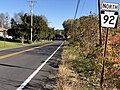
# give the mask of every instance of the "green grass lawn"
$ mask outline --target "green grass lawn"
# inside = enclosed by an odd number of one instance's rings
[[[27,43],[24,44],[16,42],[11,42],[7,41],[3,42],[5,41],[0,41],[0,50],[8,49],[12,48],[16,48],[19,47],[32,45],[45,43],[46,42],[51,42],[46,40],[43,41],[42,39],[42,41],[31,44],[27,44]]]

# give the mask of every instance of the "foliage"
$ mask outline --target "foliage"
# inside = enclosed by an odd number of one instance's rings
[[[64,20],[63,25],[65,33],[64,33],[66,40],[69,36],[70,31],[72,31],[72,25],[74,20],[73,19],[69,19],[65,21]]]
[[[111,29],[112,33],[109,33],[108,43],[107,50],[106,62],[105,66],[106,64],[105,71],[105,75],[106,81],[105,81],[107,86],[115,87],[119,89],[120,89],[119,83],[120,81],[119,77],[120,79],[120,51],[119,53],[120,45],[120,35],[118,31],[119,30],[115,30],[115,28],[113,32]],[[112,84],[113,85],[110,84],[111,82]]]
[[[63,22],[63,26],[65,31],[65,35],[68,40],[67,44],[68,43],[69,43],[66,48],[68,53],[71,49],[71,51],[68,55],[64,55],[64,59],[66,59],[63,64],[69,66],[70,69],[76,72],[79,76],[80,80],[87,81],[86,83],[82,83],[79,85],[83,84],[86,86],[91,87],[98,88],[99,86],[100,81],[102,64],[103,54],[104,45],[102,47],[98,46],[98,34],[99,36],[98,29],[98,20],[97,16],[92,15],[88,16],[84,16],[79,18],[80,19],[73,20],[69,19]],[[107,50],[105,61],[105,70],[104,85],[106,89],[116,89],[114,88],[120,89],[119,84],[120,86],[120,49],[120,30],[119,28],[117,29],[111,29],[109,32]],[[106,32],[104,28],[103,27],[102,35],[102,39],[103,43],[104,44]],[[118,28],[120,24],[120,19],[119,17]],[[70,49],[67,49],[68,47]]]
[[[9,28],[8,22],[9,20],[9,14],[7,13],[3,14],[5,13],[0,13],[0,24],[1,28],[2,26],[7,29]]]
[[[17,13],[19,14],[15,14],[15,18],[12,18],[11,21],[11,28],[8,30],[8,34],[12,36],[13,36],[14,39],[21,39],[21,41],[23,44],[26,39],[29,43],[31,32],[31,27],[33,28],[33,33],[32,31],[33,35],[33,41],[38,41],[42,39],[46,39],[49,40],[54,38],[55,36],[55,32],[54,28],[49,28],[47,22],[47,20],[45,16],[41,16],[33,15],[33,26],[31,26],[31,17],[30,15],[21,13]]]

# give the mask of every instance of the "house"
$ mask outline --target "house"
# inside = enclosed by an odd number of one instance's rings
[[[8,31],[8,29],[0,27],[0,37],[5,38],[12,39],[12,36],[8,36],[7,29]]]
[[[0,28],[0,37],[4,37],[4,32],[6,32],[5,34],[7,35],[7,30],[9,30],[1,27]]]

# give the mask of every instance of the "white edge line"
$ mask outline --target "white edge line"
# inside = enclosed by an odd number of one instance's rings
[[[43,67],[53,56],[61,47],[64,43],[64,42],[51,54],[45,61],[45,62],[40,65],[28,78],[20,85],[21,86],[16,89],[17,90],[22,90],[31,80]]]

